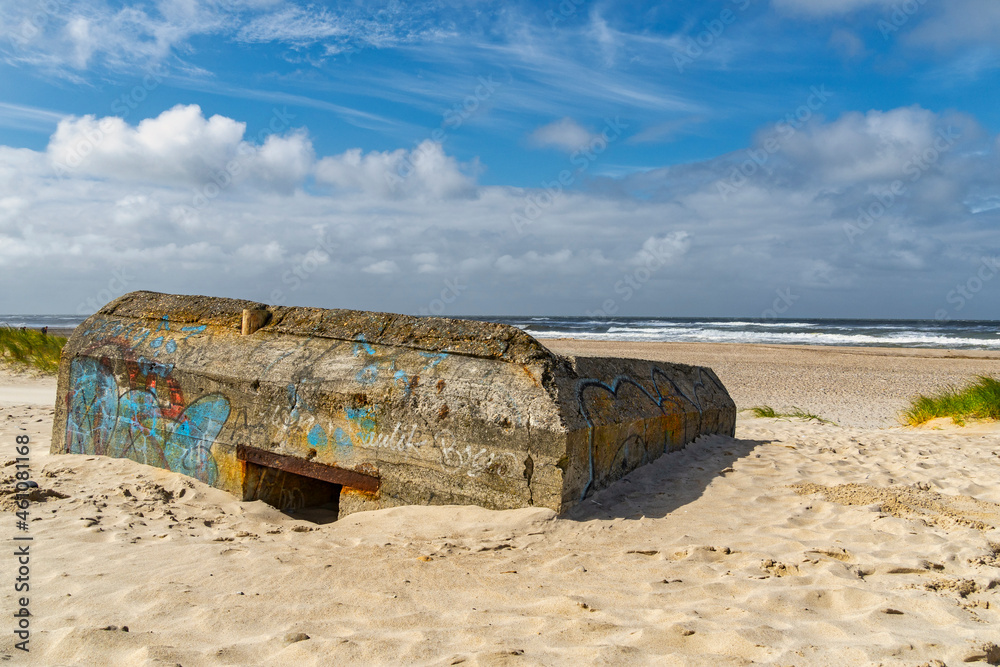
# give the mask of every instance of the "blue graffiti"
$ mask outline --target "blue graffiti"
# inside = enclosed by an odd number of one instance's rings
[[[598,379],[582,379],[577,383],[576,390],[580,413],[588,426],[589,454],[589,479],[580,496],[581,500],[586,497],[595,480],[594,439],[594,426],[585,394],[587,389],[596,389],[604,391],[616,398],[622,386],[629,385],[635,388],[649,399],[662,412],[666,413],[663,405],[670,403],[680,408],[681,398],[691,404],[699,414],[699,432],[704,410],[697,391],[706,387],[704,370],[697,367],[698,379],[693,383],[691,395],[686,392],[668,375],[654,365],[649,373],[655,395],[634,379],[624,375],[616,377],[610,385]],[[658,380],[663,380],[672,387],[673,392],[663,393]],[[720,383],[712,376],[708,376],[709,381],[718,388],[724,390]],[[623,446],[627,447],[628,441]]]
[[[355,378],[358,383],[365,385],[370,385],[377,381],[378,377],[378,368],[377,364],[369,364],[363,368],[356,374]]]
[[[218,478],[216,464],[210,450],[212,444],[228,418],[231,409],[228,402],[222,395],[207,395],[187,406],[179,420],[170,422],[164,444],[163,452],[171,470],[185,474],[211,484]]]
[[[147,329],[144,329],[142,335],[135,340],[131,346],[133,350],[138,347],[142,343],[150,336],[152,332]]]
[[[420,352],[419,355],[431,360],[423,368],[433,368],[446,359],[449,355],[446,353],[434,353]]]
[[[359,408],[355,409],[349,408],[345,408],[345,416],[359,429],[355,435],[363,442],[367,441],[377,424],[373,416],[373,408]]]
[[[367,355],[372,356],[376,354],[374,349],[371,345],[367,343],[365,336],[362,334],[358,334],[355,339],[356,342],[353,346],[353,356],[359,356],[363,350]]]
[[[318,449],[325,448],[328,443],[327,435],[323,427],[316,423],[310,430],[307,436],[307,439],[311,447]]]
[[[341,448],[348,448],[353,446],[350,436],[341,428],[338,427],[334,433],[334,440],[337,446]]]
[[[192,326],[182,327],[179,331],[186,332],[191,332],[182,340],[186,340],[197,333],[201,333],[205,331],[208,325],[200,325],[198,326]]]
[[[412,388],[411,383],[405,371],[399,370],[394,374],[394,378],[396,382],[400,384],[404,390],[406,397],[410,395]]]
[[[230,407],[228,400],[220,394],[208,394],[190,404],[175,418],[165,416],[156,395],[148,390],[129,389],[120,395],[116,379],[94,359],[78,358],[71,362],[67,417],[66,448],[69,453],[105,455],[126,458],[189,475],[209,484],[215,484],[219,473],[210,448],[229,417]]]
[[[96,360],[86,358],[74,360],[71,365],[70,386],[74,388],[67,412],[67,428],[66,447],[69,452],[76,453],[104,454],[108,447],[117,422],[118,402],[117,384],[112,376],[105,373]]]

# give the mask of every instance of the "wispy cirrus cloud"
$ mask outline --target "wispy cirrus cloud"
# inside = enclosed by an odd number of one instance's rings
[[[0,126],[18,129],[24,129],[34,131],[50,131],[63,119],[69,114],[32,106],[0,102]]]

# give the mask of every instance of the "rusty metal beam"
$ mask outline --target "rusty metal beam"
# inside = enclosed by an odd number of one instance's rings
[[[372,493],[377,492],[380,486],[380,478],[326,464],[317,463],[296,457],[279,454],[241,444],[237,446],[236,455],[237,459],[299,475]]]

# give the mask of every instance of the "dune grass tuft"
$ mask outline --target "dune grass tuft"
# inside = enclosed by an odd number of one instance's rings
[[[34,330],[22,330],[5,326],[0,328],[0,362],[15,365],[32,367],[47,373],[55,373],[58,369],[61,351],[67,340],[63,337],[43,334]]]
[[[1000,420],[1000,380],[986,376],[978,376],[977,381],[963,388],[951,388],[935,396],[920,395],[913,399],[909,408],[903,414],[903,419],[907,424],[915,426],[936,418],[951,417],[954,423],[961,425],[968,419]]]
[[[797,407],[793,406],[793,412],[783,413],[779,413],[769,406],[758,406],[749,409],[757,418],[798,418],[808,420],[814,420],[821,423],[834,424],[833,422],[814,414],[806,412]]]

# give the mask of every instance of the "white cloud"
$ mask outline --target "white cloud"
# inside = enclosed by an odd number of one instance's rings
[[[242,43],[282,43],[298,49],[319,45],[323,53],[335,53],[358,45],[384,48],[423,39],[434,40],[445,33],[431,17],[437,6],[398,6],[393,3],[361,3],[338,7],[336,13],[315,5],[281,1],[251,2],[194,2],[190,0],[159,0],[148,4],[132,3],[120,8],[98,0],[55,3],[0,3],[0,27],[10,34],[9,46],[0,47],[0,53],[8,62],[26,63],[47,68],[71,78],[74,70],[83,70],[98,63],[120,72],[159,66],[174,58],[184,67],[190,67],[181,60],[191,49],[191,41],[200,36],[216,36]],[[46,11],[46,6],[55,6],[57,11]]]
[[[67,115],[43,108],[0,102],[0,125],[16,129],[26,129],[38,131],[50,131]]]
[[[372,151],[364,155],[360,149],[352,149],[340,155],[322,158],[316,166],[316,181],[332,185],[340,190],[359,191],[394,199],[417,196],[440,199],[471,196],[475,194],[475,185],[471,177],[464,173],[455,159],[445,154],[440,143],[425,140],[411,151],[400,149],[384,152]]]
[[[234,253],[240,260],[254,264],[258,266],[279,263],[283,258],[283,250],[280,244],[276,241],[271,241],[267,243],[253,243],[244,245],[237,248]]]
[[[279,41],[294,44],[308,44],[331,37],[347,35],[348,31],[342,20],[324,9],[312,7],[308,9],[296,6],[289,6],[271,14],[256,17],[240,29],[236,36],[237,40],[249,43]]]
[[[439,257],[437,253],[433,252],[425,252],[412,255],[412,262],[417,265],[417,269],[418,273],[433,273],[439,270]]]
[[[244,140],[246,124],[220,115],[205,118],[198,105],[179,105],[153,118],[144,119],[136,127],[117,117],[71,117],[60,121],[47,149],[52,164],[60,173],[138,181],[196,185],[214,182],[220,184],[252,178],[275,189],[288,189],[289,184],[299,184],[312,168],[313,152],[311,143],[303,132],[294,132],[286,136],[270,135],[261,147]]]
[[[656,267],[675,262],[688,252],[691,245],[691,235],[686,231],[675,231],[660,237],[652,236],[644,241],[640,250],[631,258],[630,263],[637,266]]]
[[[97,60],[114,70],[130,70],[150,67],[183,50],[191,37],[227,31],[227,13],[218,5],[177,0],[163,0],[155,4],[155,9],[138,5],[115,8],[100,2],[50,3],[58,7],[57,11],[47,12],[44,5],[29,3],[3,3],[0,7],[0,24],[17,25],[9,47],[1,51],[8,62],[27,63],[59,71],[65,68],[79,70],[89,67]]]
[[[571,118],[567,117],[538,128],[530,135],[530,141],[533,145],[541,147],[554,147],[569,152],[575,151],[587,145],[597,136],[587,130]]]
[[[68,40],[73,46],[71,61],[74,67],[81,69],[86,68],[96,46],[90,27],[90,21],[82,17],[76,17],[67,22],[66,29]]]
[[[842,230],[901,172],[913,152],[925,151],[937,131],[961,120],[914,107],[854,114],[798,128],[760,168],[724,199],[716,185],[747,159],[745,151],[621,178],[602,178],[591,193],[566,190],[519,233],[510,220],[537,190],[476,184],[438,144],[421,149],[315,156],[304,130],[258,146],[237,183],[188,214],[200,169],[216,165],[246,140],[240,121],[220,117],[214,122],[186,107],[144,125],[114,125],[89,164],[57,176],[51,156],[102,119],[72,119],[59,128],[46,151],[0,148],[0,271],[17,276],[18,289],[5,292],[2,310],[74,310],[105,288],[119,266],[131,277],[126,288],[236,296],[275,303],[417,312],[458,276],[466,287],[445,315],[538,311],[582,314],[616,298],[623,314],[758,314],[774,301],[774,290],[793,286],[803,313],[932,317],[954,276],[965,273],[971,257],[1000,254],[994,229],[1000,223],[997,142],[966,122],[959,141],[915,182],[909,181],[889,210],[852,242]],[[650,278],[626,303],[614,289],[622,278],[654,265]],[[385,179],[407,159],[415,169],[392,194]],[[984,290],[974,307],[992,309],[997,303]],[[283,174],[286,181],[266,187],[265,177]]]
[[[986,44],[1000,48],[1000,3],[980,0],[952,0],[934,6],[930,3],[921,6],[919,13],[913,17],[915,25],[911,31],[905,31],[911,15],[903,14],[907,21],[903,25],[906,41],[915,46],[929,45],[939,49],[967,48],[979,44]],[[996,67],[995,56],[990,58],[992,67]]]
[[[545,254],[532,250],[516,258],[508,254],[500,256],[494,263],[495,268],[503,273],[520,274],[528,273],[541,274],[564,273],[573,257],[572,250],[564,248],[551,253]]]
[[[779,13],[802,18],[830,18],[870,10],[874,27],[884,39],[900,39],[910,46],[921,47],[931,46],[943,50],[974,47],[981,45],[1000,46],[1000,4],[989,0],[952,0],[940,3],[891,0],[773,0],[772,5]],[[865,49],[856,35],[837,28],[833,34],[832,44],[850,57],[864,53]]]
[[[767,136],[775,137],[782,147],[782,156],[795,161],[804,171],[829,186],[863,182],[883,183],[900,178],[908,178],[911,171],[922,167],[921,156],[940,142],[941,132],[952,126],[959,136],[966,131],[967,120],[959,117],[943,118],[928,110],[914,106],[894,109],[886,112],[875,110],[865,113],[851,112],[830,123],[808,125],[788,137],[781,137],[781,130]]]
[[[362,270],[368,273],[378,275],[387,275],[399,272],[399,268],[395,261],[389,260],[383,260],[381,261],[375,262],[363,268]]]

